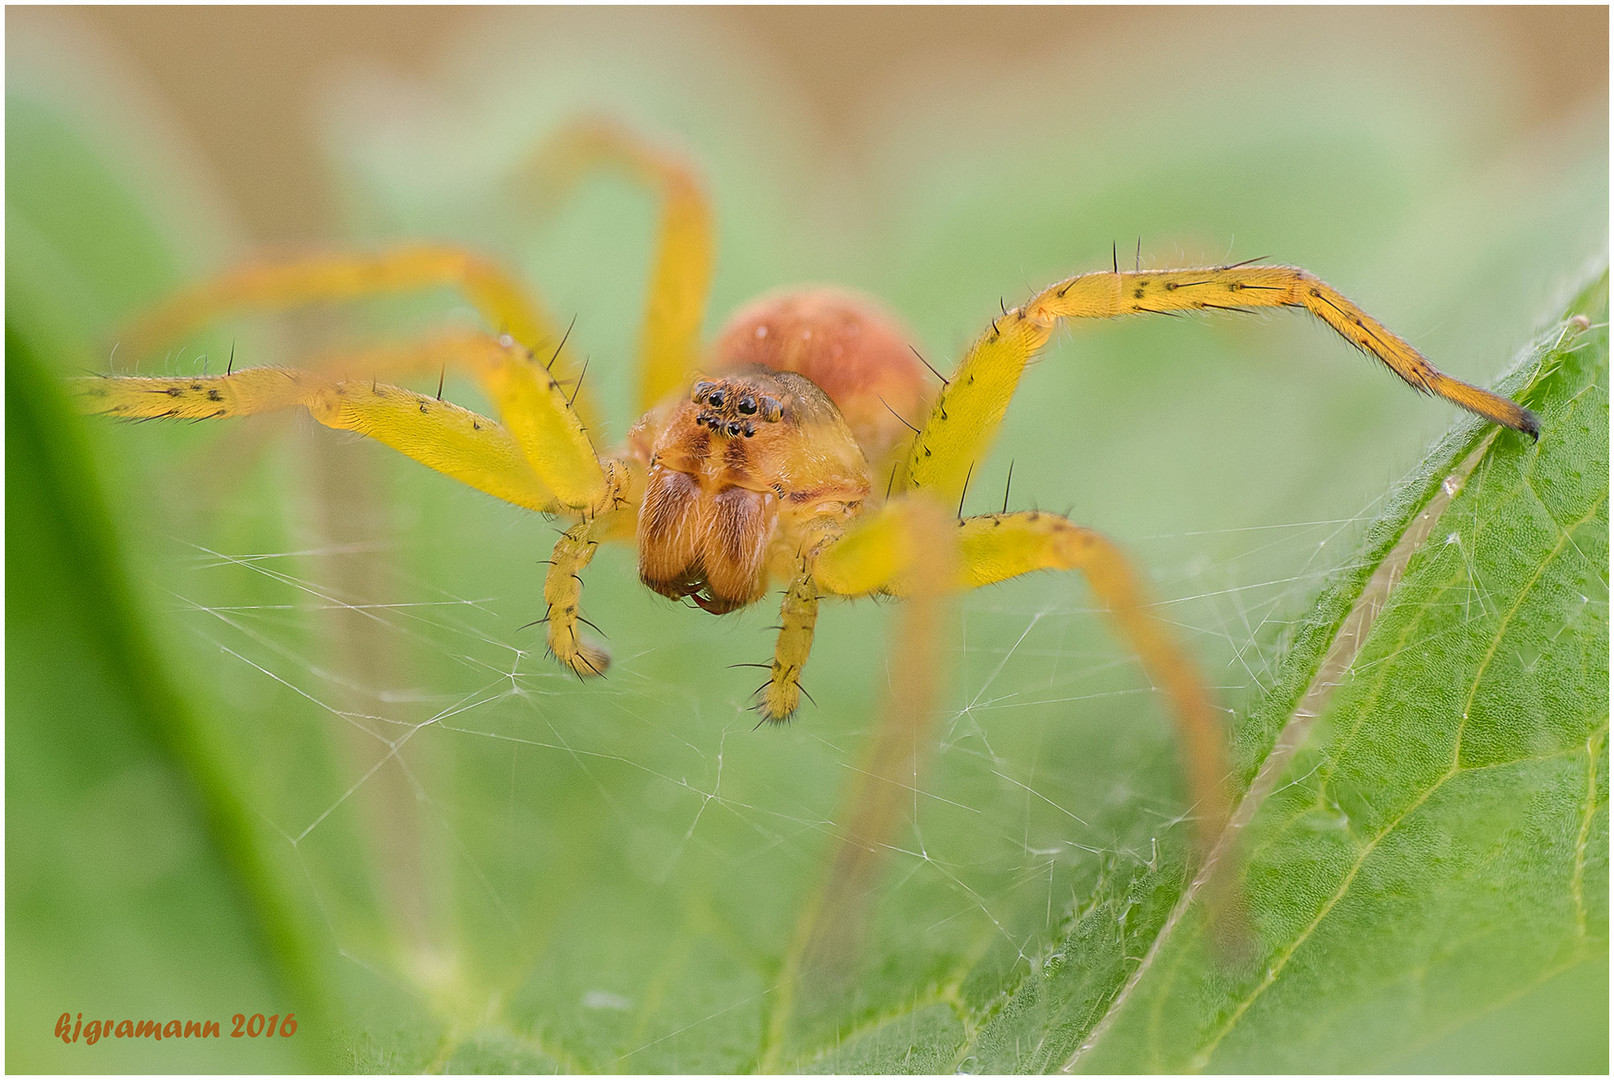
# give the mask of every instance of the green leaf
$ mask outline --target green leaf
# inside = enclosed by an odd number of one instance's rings
[[[1464,422],[1431,455],[1372,531],[1362,559],[1325,595],[1289,658],[1280,688],[1241,727],[1243,740],[1270,745],[1240,812],[1244,899],[1251,937],[1236,960],[1217,947],[1194,895],[1139,895],[1138,882],[1096,897],[1056,948],[1060,962],[1020,986],[976,1040],[988,1067],[1136,1071],[1603,1071],[1607,1068],[1608,830],[1608,278],[1603,270],[1507,381],[1544,420],[1540,444]],[[1148,912],[1130,934],[1116,914],[1141,901]],[[1010,1052],[1036,1039],[1037,1056]]]

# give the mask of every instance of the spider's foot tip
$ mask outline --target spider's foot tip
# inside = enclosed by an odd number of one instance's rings
[[[562,653],[555,653],[557,660],[578,675],[585,678],[603,677],[610,667],[611,659],[609,652],[602,648],[587,642],[579,642],[575,647]]]
[[[1540,437],[1540,421],[1536,414],[1528,409],[1522,409],[1518,429],[1531,437],[1533,441],[1538,442]]]
[[[778,726],[788,723],[798,710],[799,699],[796,695],[768,692],[771,688],[764,686],[764,697],[753,707],[760,718],[758,725]]]

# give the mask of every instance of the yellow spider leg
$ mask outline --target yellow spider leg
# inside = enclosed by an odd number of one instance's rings
[[[521,348],[479,334],[452,336],[420,345],[380,348],[323,361],[315,371],[257,367],[221,376],[183,378],[95,377],[75,381],[86,410],[137,419],[168,417],[206,419],[305,405],[321,423],[370,436],[437,470],[508,501],[546,511],[565,508],[591,515],[613,508],[624,479],[614,465],[602,466],[564,391],[536,358]],[[362,372],[438,370],[451,366],[467,369],[482,384],[504,420],[503,426],[437,399],[363,378],[343,378]],[[531,476],[518,483],[514,464],[523,460]]]
[[[1083,274],[1052,285],[1021,306],[1004,313],[974,344],[936,402],[906,465],[909,485],[933,491],[946,500],[959,496],[971,465],[980,458],[998,427],[1028,359],[1047,342],[1058,320],[1209,309],[1242,311],[1260,307],[1301,307],[1313,313],[1359,349],[1379,360],[1416,390],[1438,395],[1491,421],[1537,437],[1537,417],[1510,400],[1440,373],[1417,351],[1317,277],[1299,268],[1242,266]]]
[[[265,367],[242,370],[229,375],[187,378],[93,377],[74,380],[73,388],[85,410],[135,420],[172,418],[198,420],[251,415],[303,405],[324,426],[365,434],[462,483],[507,502],[540,512],[557,512],[562,506],[533,472],[512,435],[495,421],[455,405],[386,384],[328,378],[302,370]]]
[[[933,508],[923,496],[894,500],[844,534],[832,523],[824,523],[805,544],[800,573],[788,586],[781,608],[779,632],[768,683],[761,688],[762,698],[756,709],[766,720],[785,721],[799,705],[801,675],[812,647],[820,595],[860,596],[871,592],[904,592],[892,583],[912,584],[914,566],[926,566],[922,537],[934,537]]]
[[[680,157],[653,146],[608,121],[586,121],[566,129],[542,147],[534,159],[545,202],[556,200],[594,168],[614,168],[657,194],[661,201],[659,231],[650,281],[640,354],[638,412],[645,413],[672,393],[686,389],[698,367],[699,338],[711,282],[713,262],[713,226],[708,197],[695,171]]]
[[[765,720],[776,722],[788,720],[798,707],[801,692],[800,679],[812,646],[818,609],[818,593],[810,570],[805,570],[789,584],[781,605],[780,626],[768,683],[761,689],[762,697],[756,709]]]
[[[573,408],[571,398],[538,357],[518,345],[477,333],[446,336],[423,344],[377,347],[320,361],[315,368],[351,376],[384,372],[439,372],[448,368],[463,369],[476,379],[492,401],[504,425],[512,433],[534,471],[567,507],[595,514],[611,507],[615,493],[611,476],[601,466],[586,429]]]
[[[802,693],[801,675],[809,657],[813,642],[821,590],[816,581],[815,565],[820,553],[842,540],[841,521],[827,516],[808,523],[801,545],[798,571],[787,587],[781,605],[777,639],[768,682],[757,690],[761,696],[755,707],[765,721],[785,722],[797,710]]]
[[[593,558],[606,518],[602,517],[574,526],[563,534],[553,550],[544,589],[548,647],[557,660],[581,677],[603,675],[609,665],[610,655],[605,649],[581,637],[578,632],[582,585],[581,573]]]
[[[904,596],[909,591],[906,579],[935,530],[925,526],[930,509],[929,500],[922,495],[915,497],[895,497],[875,512],[857,521],[852,527],[821,550],[812,564],[813,578],[820,593],[851,597],[880,593]]]
[[[972,589],[1038,570],[1080,570],[1157,686],[1167,691],[1185,753],[1190,783],[1197,807],[1202,853],[1207,851],[1228,815],[1222,737],[1209,694],[1189,657],[1179,648],[1165,624],[1151,614],[1126,557],[1109,540],[1058,515],[1033,511],[970,517],[953,526],[961,554],[954,585]],[[877,591],[903,595],[911,588],[911,568],[927,543],[924,533],[913,527],[912,499],[896,499],[818,557],[814,579],[825,594],[858,595]]]
[[[147,355],[220,314],[234,310],[279,311],[325,301],[338,301],[447,286],[458,288],[487,321],[493,333],[506,334],[529,347],[554,349],[563,336],[555,330],[553,322],[514,280],[490,262],[452,247],[412,246],[377,254],[327,255],[246,265],[181,292],[134,322],[123,336],[123,345],[137,357]],[[567,355],[560,358],[562,377],[571,380],[573,367]],[[590,416],[586,402],[579,409]]]

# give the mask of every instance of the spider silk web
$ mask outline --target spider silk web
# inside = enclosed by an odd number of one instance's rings
[[[437,1066],[463,1065],[468,1047],[513,1046],[531,1068],[726,1070],[750,1066],[778,999],[778,971],[846,821],[845,795],[881,716],[881,693],[908,685],[887,656],[894,604],[825,603],[805,686],[815,697],[787,727],[758,729],[747,696],[764,671],[727,666],[770,657],[777,597],[722,620],[659,598],[637,584],[631,548],[604,548],[585,574],[584,610],[610,637],[609,677],[583,684],[544,655],[541,564],[558,528],[305,424],[275,430],[260,467],[231,481],[245,510],[239,527],[160,532],[149,540],[166,564],[171,616],[279,863],[319,914],[326,954],[360,1012],[379,999],[459,1032],[435,1049]],[[785,1062],[848,1064],[847,1017],[867,1024],[977,1007],[1053,957],[1063,931],[1105,883],[1162,867],[1163,851],[1184,851],[1192,826],[1164,697],[1113,633],[1078,575],[1040,574],[958,599],[947,619],[938,715],[890,840],[858,954],[866,969],[833,1025],[796,1036]],[[1124,537],[1170,624],[1197,659],[1230,721],[1275,684],[1288,635],[1382,507],[1378,495],[1337,516]]]

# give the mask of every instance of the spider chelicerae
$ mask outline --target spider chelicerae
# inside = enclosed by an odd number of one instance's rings
[[[1255,263],[1161,270],[1109,268],[1064,279],[994,316],[948,377],[927,369],[898,322],[869,298],[828,288],[792,290],[761,299],[737,312],[709,346],[699,340],[713,264],[712,216],[699,176],[682,158],[608,123],[586,122],[564,130],[536,154],[533,172],[552,197],[599,168],[618,169],[659,198],[660,221],[637,375],[639,418],[621,446],[602,456],[589,437],[591,407],[558,327],[510,276],[475,255],[447,247],[411,247],[374,255],[341,255],[250,265],[180,294],[133,326],[122,342],[139,355],[228,310],[276,308],[447,285],[459,288],[490,329],[356,352],[302,368],[257,367],[200,377],[89,377],[74,386],[86,410],[129,419],[213,419],[303,407],[325,426],[359,432],[495,498],[572,521],[554,548],[544,588],[548,646],[558,661],[583,677],[603,674],[609,656],[582,632],[582,573],[602,542],[635,543],[641,580],[654,591],[720,615],[759,602],[775,582],[785,587],[774,654],[755,706],[765,720],[784,721],[797,710],[821,598],[911,593],[926,551],[947,548],[946,588],[972,589],[1038,570],[1079,570],[1172,704],[1200,799],[1218,802],[1220,739],[1207,690],[1164,624],[1150,613],[1129,563],[1110,540],[1057,514],[1007,510],[940,525],[932,507],[959,504],[974,463],[987,451],[1027,365],[1063,319],[1209,310],[1302,307],[1417,389],[1535,438],[1537,419],[1513,401],[1444,375],[1405,342],[1307,270]],[[381,380],[452,368],[474,377],[498,411],[498,419]]]

